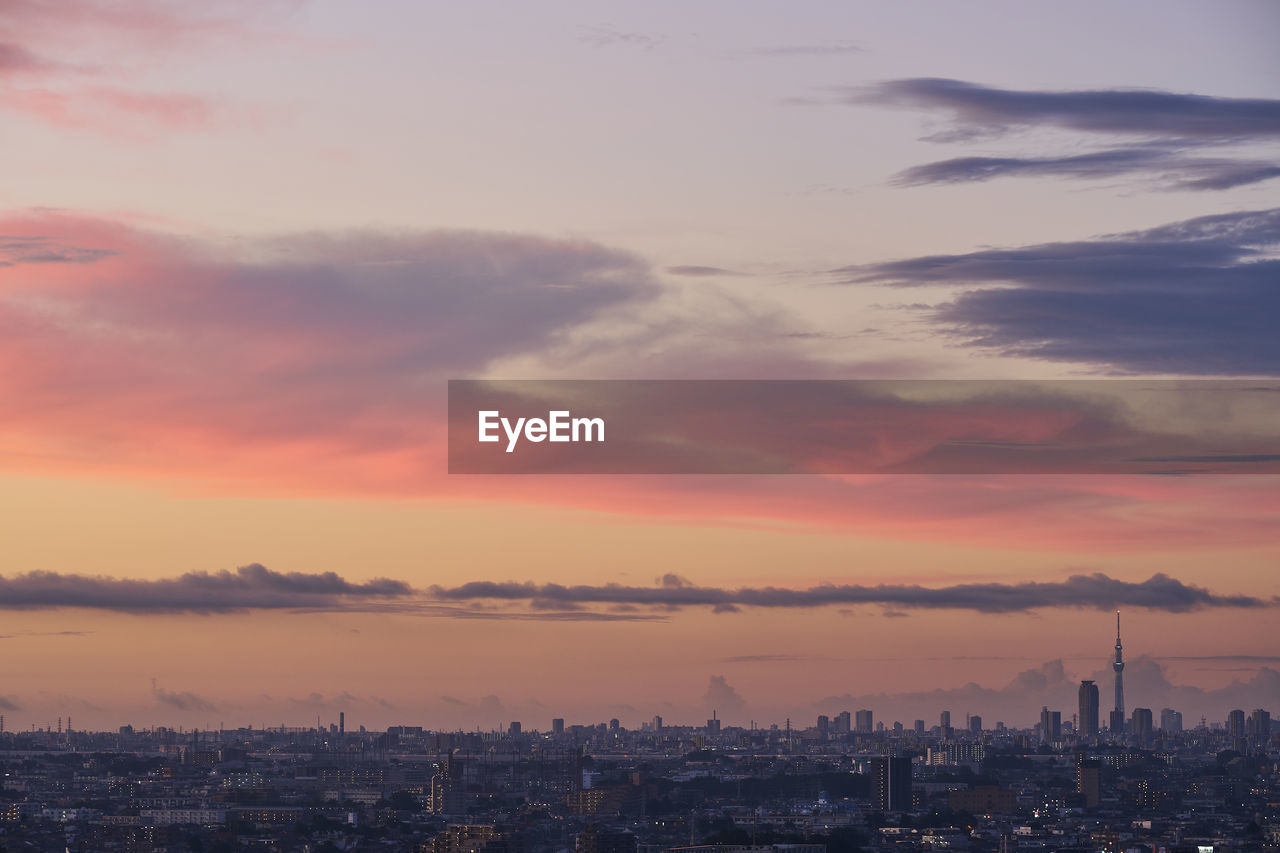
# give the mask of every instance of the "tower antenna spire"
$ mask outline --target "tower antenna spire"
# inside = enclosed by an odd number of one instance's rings
[[[1111,716],[1111,730],[1115,736],[1122,735],[1125,729],[1125,705],[1123,683],[1123,671],[1125,666],[1122,656],[1122,646],[1120,634],[1120,611],[1117,609],[1117,634],[1115,646],[1115,657],[1112,665],[1115,676],[1115,698],[1114,709]]]

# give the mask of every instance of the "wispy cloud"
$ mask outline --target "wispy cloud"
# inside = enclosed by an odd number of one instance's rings
[[[161,688],[154,679],[152,679],[151,690],[152,696],[158,703],[172,707],[182,711],[217,711],[217,706],[211,700],[189,691],[171,691]]]
[[[32,0],[7,0],[0,15],[4,38],[0,48],[0,108],[59,127],[133,138],[149,138],[159,131],[203,129],[231,120],[254,120],[258,117],[211,94],[187,91],[157,91],[138,79],[139,57],[170,64],[197,52],[258,37],[261,19],[297,5],[278,0],[256,3],[234,0],[214,5],[160,3],[147,0],[126,4],[83,0],[49,3]]]
[[[954,142],[997,137],[1025,128],[1047,128],[1112,138],[1143,138],[1144,142],[1070,155],[1034,156],[1022,155],[961,157],[915,166],[897,174],[892,182],[900,186],[976,182],[1011,176],[1087,179],[1139,176],[1166,190],[1224,190],[1280,177],[1280,161],[1237,156],[1207,157],[1188,153],[1194,149],[1251,142],[1273,142],[1280,138],[1280,100],[1228,98],[1150,90],[1021,91],[994,88],[958,80],[938,78],[915,78],[888,81],[869,87],[843,90],[842,99],[847,103],[902,107],[943,113],[951,119],[951,129],[930,135],[931,141]]]
[[[941,110],[950,114],[961,134],[993,134],[1030,126],[1049,126],[1092,133],[1129,134],[1156,137],[1184,137],[1213,139],[1280,138],[1280,100],[1230,98],[1152,90],[1095,90],[1061,91],[1007,90],[947,78],[913,78],[888,81],[866,88],[847,90],[844,98],[849,102]]]
[[[71,263],[88,264],[116,254],[112,249],[85,247],[67,244],[50,235],[0,235],[0,267],[10,267],[25,264],[56,264]]]
[[[710,277],[743,275],[741,273],[731,270],[713,266],[689,265],[668,266],[665,270],[670,275],[689,277]]]
[[[628,47],[646,50],[652,50],[662,44],[664,36],[642,32],[621,30],[611,25],[601,25],[597,26],[581,26],[578,41],[595,48],[616,47]]]
[[[834,41],[821,43],[774,45],[747,49],[737,52],[741,56],[770,57],[820,57],[845,56],[864,52],[865,48],[856,42],[846,41]]]
[[[796,654],[750,654],[725,657],[722,662],[727,663],[787,663],[813,659],[813,656]]]
[[[915,166],[897,174],[891,181],[900,186],[918,186],[928,184],[981,182],[1000,177],[1061,177],[1077,179],[1093,179],[1123,176],[1146,175],[1169,190],[1222,190],[1264,181],[1280,176],[1280,163],[1252,160],[1187,157],[1177,148],[1145,146],[1107,149],[1080,155],[1052,157],[962,157]]]
[[[12,639],[20,637],[79,637],[90,636],[96,632],[90,631],[62,630],[64,631],[25,631],[16,633],[0,635],[0,639]]]

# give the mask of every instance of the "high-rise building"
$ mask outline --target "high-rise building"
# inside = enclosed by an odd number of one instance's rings
[[[1255,709],[1246,722],[1246,735],[1259,744],[1265,744],[1270,740],[1271,732],[1271,715],[1266,709]]]
[[[1046,706],[1042,706],[1040,727],[1042,743],[1053,743],[1061,741],[1061,711],[1050,711]]]
[[[910,757],[900,756],[881,756],[872,759],[872,788],[874,807],[880,811],[902,811],[911,808],[912,763]]]
[[[1079,715],[1079,733],[1081,738],[1091,738],[1098,736],[1099,726],[1100,691],[1093,680],[1083,680],[1078,692]]]
[[[1134,736],[1142,742],[1149,741],[1152,733],[1153,723],[1153,717],[1151,709],[1145,708],[1135,708],[1133,712],[1131,729]]]
[[[830,718],[825,715],[818,715],[816,723],[816,727],[818,732],[821,737],[825,738],[829,735],[830,729]]]
[[[969,730],[972,735],[981,735],[983,731],[983,723],[981,715],[971,715],[969,719]]]
[[[1166,733],[1178,733],[1183,731],[1182,713],[1170,708],[1165,708],[1161,710],[1160,719],[1160,727]]]
[[[1086,760],[1083,752],[1077,752],[1076,757],[1076,792],[1084,798],[1086,808],[1092,808],[1097,807],[1100,801],[1102,766],[1100,760]]]
[[[340,712],[339,717],[338,730],[338,734],[341,736],[345,735],[345,712]]]
[[[1246,721],[1245,712],[1240,709],[1236,709],[1229,712],[1227,722],[1227,730],[1228,736],[1234,739],[1242,738],[1246,735],[1245,725]]]
[[[454,760],[452,750],[431,780],[427,805],[427,811],[436,814],[465,814],[466,804],[462,765]]]
[[[521,723],[517,721],[514,721],[509,724],[508,734],[513,737],[521,734],[522,728]]]
[[[552,733],[555,735],[563,735],[565,728],[565,720],[562,718],[553,718],[552,723]]]
[[[923,736],[925,732],[925,721],[921,719],[916,719],[913,726],[915,733],[919,736]]]
[[[1122,646],[1120,634],[1120,612],[1117,610],[1117,633],[1115,647],[1115,658],[1113,664],[1113,669],[1115,673],[1115,701],[1111,727],[1113,732],[1123,729],[1125,717],[1125,705],[1123,683],[1123,671],[1125,665],[1122,658]]]
[[[852,729],[852,715],[847,711],[842,711],[835,717],[835,732],[838,734],[848,734]]]
[[[873,730],[873,715],[871,710],[862,709],[856,712],[855,721],[856,731],[862,733],[871,733]]]

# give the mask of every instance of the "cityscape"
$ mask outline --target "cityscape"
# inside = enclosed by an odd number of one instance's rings
[[[464,732],[401,724],[377,731],[347,726],[345,711],[326,726],[198,730],[121,726],[114,732],[77,731],[69,717],[48,728],[6,732],[0,716],[0,849],[54,851],[376,850],[419,853],[849,853],[856,851],[1083,851],[1162,853],[1269,850],[1280,844],[1280,732],[1267,709],[1232,709],[1220,720],[1185,723],[1178,709],[1135,707],[1126,715],[1119,613],[1113,667],[1115,705],[1100,728],[1100,687],[1092,679],[1080,682],[1077,709],[1043,709],[1034,726],[1019,726],[941,710],[936,721],[878,720],[873,708],[746,728],[724,725],[715,713],[701,725],[667,721],[659,715],[631,730],[615,718],[590,725],[553,717],[545,728],[513,720],[502,730]]]
[[[1280,1],[1266,0],[883,2],[879,0],[0,0],[0,853],[1280,853],[1280,196]]]

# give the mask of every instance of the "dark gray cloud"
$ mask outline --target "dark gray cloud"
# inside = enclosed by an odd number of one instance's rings
[[[897,174],[892,182],[900,186],[917,186],[929,184],[979,182],[1007,176],[1042,177],[1062,177],[1076,179],[1095,179],[1122,176],[1148,176],[1166,188],[1178,190],[1222,190],[1264,181],[1280,176],[1280,165],[1268,162],[1182,156],[1176,149],[1149,146],[1107,149],[1075,156],[1030,158],[1010,157],[961,157],[915,166]]]
[[[128,579],[37,571],[0,579],[0,609],[17,610],[73,607],[137,613],[223,613],[257,609],[350,609],[364,602],[388,601],[407,597],[412,590],[405,582],[381,578],[355,584],[331,572],[314,574],[274,572],[256,563],[229,572],[191,572],[176,578],[154,580]]]
[[[1097,133],[1218,139],[1257,138],[1280,138],[1280,100],[1229,98],[1151,90],[1024,91],[1001,89],[947,78],[915,78],[886,81],[869,88],[848,91],[845,98],[851,103],[871,103],[946,111],[951,114],[961,134],[992,134],[1027,126],[1047,126]]]
[[[213,702],[190,691],[175,692],[162,689],[153,678],[151,691],[153,697],[158,703],[170,706],[183,711],[216,711],[217,707]]]
[[[1278,601],[1246,595],[1220,594],[1159,573],[1141,582],[1118,580],[1101,573],[1073,575],[1064,581],[960,584],[942,587],[911,585],[820,585],[804,589],[769,587],[726,588],[699,586],[673,575],[663,576],[652,588],[611,584],[600,586],[477,581],[455,586],[415,590],[403,581],[381,578],[358,584],[334,574],[277,573],[255,563],[232,572],[193,572],[172,579],[142,580],[36,572],[0,579],[0,609],[88,608],[131,613],[224,613],[254,610],[384,612],[443,618],[530,621],[662,621],[668,613],[690,606],[706,607],[717,613],[734,613],[744,608],[812,608],[833,605],[880,605],[893,609],[956,609],[992,613],[1008,613],[1055,607],[1110,609],[1124,607],[1179,612],[1208,608],[1256,608],[1276,606]],[[613,612],[621,604],[628,612]]]
[[[665,271],[671,275],[693,277],[737,276],[743,274],[732,270],[712,266],[690,265],[668,266]]]
[[[602,586],[563,586],[556,584],[473,582],[450,588],[433,586],[429,593],[438,599],[461,601],[496,600],[530,602],[538,600],[583,604],[609,604],[626,603],[651,607],[718,606],[781,608],[811,608],[831,605],[874,604],[913,609],[959,609],[990,613],[1007,613],[1054,607],[1113,609],[1123,607],[1182,612],[1210,607],[1251,608],[1276,606],[1276,601],[1252,596],[1218,594],[1159,573],[1141,582],[1124,581],[1098,573],[1073,575],[1064,581],[1046,582],[963,584],[932,588],[915,585],[821,585],[804,589],[769,587],[737,589],[683,585],[639,587],[610,584]]]
[[[935,255],[836,270],[848,282],[879,282],[896,286],[929,285],[985,285],[929,310],[932,319],[955,336],[1006,354],[1060,361],[1087,362],[1122,371],[1200,375],[1272,375],[1280,373],[1280,336],[1275,333],[1274,318],[1280,315],[1280,262],[1268,253],[1280,244],[1280,208],[1207,216],[1151,229],[1078,241],[984,250],[962,255]]]
[[[666,621],[666,616],[657,613],[616,612],[612,607],[608,613],[583,609],[579,606],[571,603],[555,604],[542,600],[536,605],[530,600],[528,611],[457,607],[446,607],[425,603],[395,605],[389,609],[425,616],[469,620],[569,622],[659,622]],[[550,609],[558,605],[559,609]]]
[[[79,608],[138,614],[186,613],[215,614],[268,610],[308,613],[332,611],[398,613],[434,618],[505,621],[590,622],[662,622],[666,616],[633,608],[628,612],[595,612],[568,600],[533,599],[524,610],[445,604],[428,598],[404,581],[378,578],[365,582],[352,582],[335,573],[280,573],[255,563],[233,571],[187,573],[175,578],[148,580],[36,571],[0,578],[0,611]],[[80,636],[85,632],[65,631],[41,635]]]
[[[23,709],[16,696],[8,695],[0,695],[0,710],[12,711]]]
[[[372,378],[387,374],[420,378],[423,372],[476,368],[491,359],[532,350],[605,309],[658,295],[645,261],[629,253],[582,241],[560,241],[533,236],[463,231],[442,231],[411,235],[371,233],[297,235],[263,243],[266,260],[243,258],[228,266],[206,265],[201,257],[183,258],[202,285],[185,284],[163,299],[125,286],[86,306],[129,327],[183,329],[190,335],[223,335],[232,327],[245,346],[279,345],[282,338],[332,352],[325,367],[343,376],[365,367]]]

